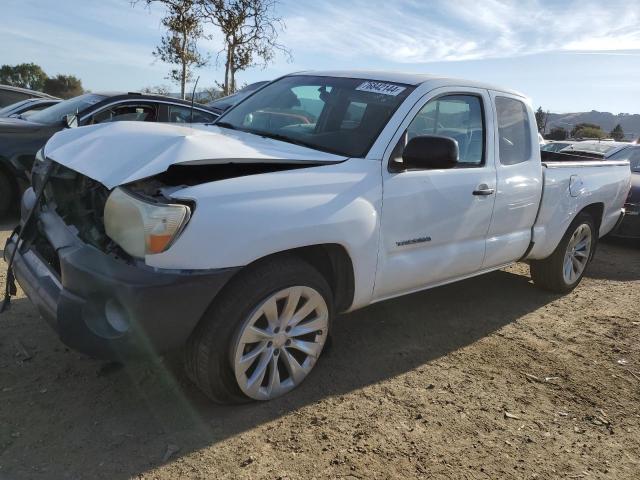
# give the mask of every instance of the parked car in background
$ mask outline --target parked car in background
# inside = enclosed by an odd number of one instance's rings
[[[634,238],[640,238],[640,145],[636,144],[631,144],[619,148],[607,155],[606,160],[629,160],[632,173],[632,182],[630,191],[625,206],[626,214],[622,222],[611,234],[615,236]]]
[[[561,150],[562,153],[568,154],[579,155],[592,158],[601,159],[605,157],[607,153],[622,146],[629,145],[629,143],[623,142],[618,142],[611,140],[585,140],[575,142]]]
[[[132,93],[88,93],[59,103],[31,115],[27,119],[15,118],[0,118],[0,216],[4,215],[12,206],[16,204],[20,194],[28,184],[27,172],[31,169],[36,153],[53,134],[65,128],[120,121],[166,122],[186,124],[192,122],[211,123],[218,117],[217,113],[203,105],[195,104],[192,115],[190,102],[163,96]]]
[[[59,103],[62,100],[53,98],[49,99],[45,98],[31,98],[0,108],[0,117],[12,117],[27,118],[34,113]]]
[[[570,155],[567,161],[541,163],[534,112],[529,101],[516,92],[475,82],[412,74],[352,71],[299,73],[279,78],[232,108],[212,125],[188,129],[181,126],[125,122],[61,131],[40,151],[33,169],[33,186],[23,196],[23,212],[33,212],[33,220],[8,240],[4,258],[16,256],[13,270],[22,288],[67,345],[92,356],[121,359],[141,351],[162,352],[185,346],[186,373],[212,400],[223,402],[272,399],[293,390],[308,376],[320,356],[338,312],[351,311],[379,301],[486,273],[524,259],[529,261],[534,284],[555,292],[569,292],[579,284],[601,238],[620,220],[631,177],[627,162],[587,161]]]
[[[246,86],[235,93],[215,100],[206,105],[220,114],[221,114],[228,109],[247,97],[260,88],[269,83],[269,81],[260,81]]]
[[[571,146],[576,142],[566,141],[556,141],[550,140],[545,144],[541,146],[541,150],[546,151],[557,152],[567,147]]]
[[[31,98],[44,98],[55,99],[56,97],[37,91],[16,87],[4,85],[0,85],[0,108],[13,104],[17,102]]]

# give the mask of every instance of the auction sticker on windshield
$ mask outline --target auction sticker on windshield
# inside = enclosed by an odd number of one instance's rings
[[[360,85],[355,89],[358,91],[362,91],[393,96],[396,96],[407,88],[384,82],[366,81]]]

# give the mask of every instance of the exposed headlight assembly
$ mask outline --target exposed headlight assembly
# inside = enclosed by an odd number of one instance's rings
[[[189,220],[191,212],[189,206],[178,204],[171,204],[155,203],[143,200],[118,187],[112,191],[105,204],[104,215],[105,233],[126,252],[134,257],[142,258],[146,255],[160,253],[167,250],[175,240]]]

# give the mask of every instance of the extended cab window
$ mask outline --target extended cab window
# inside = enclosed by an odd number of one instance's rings
[[[496,107],[498,124],[499,144],[499,157],[502,165],[512,165],[528,161],[531,157],[532,150],[531,139],[531,131],[527,109],[523,102],[511,98],[503,97],[496,97]]]
[[[481,166],[484,162],[484,147],[485,131],[481,98],[471,95],[449,95],[434,99],[428,102],[416,116],[407,129],[407,141],[416,136],[425,135],[437,135],[450,137],[457,141],[459,148],[459,160],[460,166]]]

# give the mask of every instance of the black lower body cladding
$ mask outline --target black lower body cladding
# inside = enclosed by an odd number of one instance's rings
[[[26,232],[14,262],[14,270],[18,283],[65,344],[74,349],[94,357],[108,359],[122,359],[133,356],[170,351],[183,345],[218,292],[238,269],[225,269],[202,271],[159,270],[143,265],[132,265],[82,242],[55,212],[48,211],[45,205],[38,213],[37,226],[32,232]],[[8,239],[4,254],[6,261],[16,246],[16,234]]]

